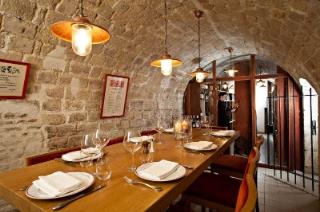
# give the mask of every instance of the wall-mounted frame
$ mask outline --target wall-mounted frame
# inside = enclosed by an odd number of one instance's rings
[[[101,112],[100,118],[109,118],[120,117],[124,116],[126,103],[127,99],[127,95],[129,84],[129,77],[120,76],[107,74],[105,77],[103,94]]]
[[[21,99],[25,98],[26,89],[27,87],[27,83],[31,65],[28,63],[19,62],[0,59],[0,99]]]

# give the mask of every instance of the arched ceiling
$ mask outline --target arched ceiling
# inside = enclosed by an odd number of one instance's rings
[[[196,0],[168,0],[168,17],[169,21],[168,44],[170,54],[184,61],[184,65],[175,71],[183,75],[197,67],[191,61],[197,56],[196,31],[196,20],[192,11],[199,8],[205,12],[201,22],[201,32],[203,65],[213,60],[227,56],[227,52],[223,49],[228,46],[234,47],[236,55],[249,54],[258,54],[273,61],[285,69],[296,79],[303,77],[307,79],[319,90],[320,75],[318,69],[320,65],[318,48],[320,44],[320,2],[316,0]],[[112,35],[111,41],[104,46],[106,60],[116,59],[111,63],[119,69],[137,69],[155,70],[149,66],[150,61],[160,56],[163,52],[164,23],[163,18],[163,1],[139,0],[130,1],[126,0],[101,1],[90,0],[87,6],[96,8],[97,15],[94,21],[107,27]]]
[[[184,62],[183,66],[175,70],[175,78],[164,80],[166,85],[175,86],[176,81],[188,82],[187,73],[195,69],[197,65],[191,62],[197,55],[197,44],[196,21],[193,12],[196,8],[205,11],[201,23],[201,32],[203,65],[228,55],[224,48],[231,45],[235,50],[234,55],[257,54],[274,62],[290,73],[296,80],[300,77],[307,79],[319,92],[320,84],[320,75],[318,70],[320,66],[319,56],[320,36],[320,1],[316,0],[168,0],[168,18],[169,22],[168,41],[169,52],[172,56],[180,59]],[[85,58],[74,57],[69,44],[53,38],[49,30],[52,23],[66,19],[70,19],[77,9],[78,0],[34,0],[24,1],[14,0],[10,1],[2,0],[2,11],[14,16],[38,25],[34,39],[42,43],[41,52],[49,52],[58,45],[67,46],[67,58],[94,64],[96,60],[103,63],[103,67],[132,75],[139,74],[149,79],[162,77],[158,70],[150,66],[150,62],[163,54],[164,27],[163,12],[164,2],[159,0],[84,0],[84,12],[93,23],[106,27],[111,32],[111,39],[107,44],[94,46],[92,55]],[[145,86],[153,83],[152,79],[142,83]],[[177,83],[180,87],[182,89],[181,83]]]

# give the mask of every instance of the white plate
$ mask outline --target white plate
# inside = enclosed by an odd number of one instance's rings
[[[233,130],[220,130],[218,131],[214,131],[210,132],[210,135],[221,137],[230,137],[234,135],[235,131]]]
[[[190,143],[186,143],[185,145],[184,143],[184,147],[187,149],[194,151],[206,151],[215,150],[218,146],[216,144],[212,144],[209,148],[201,149],[195,149],[191,147],[193,146],[190,146]]]
[[[135,173],[139,178],[150,181],[158,182],[162,182],[173,181],[182,178],[186,174],[186,170],[183,166],[179,165],[178,169],[173,173],[165,178],[161,180],[156,179],[152,178],[148,178],[140,175],[139,172],[144,169],[153,164],[151,163],[145,163],[147,164],[143,164],[137,168]]]
[[[51,196],[46,193],[42,191],[32,184],[28,188],[25,192],[26,196],[30,197],[29,198],[41,200],[47,200],[56,199],[73,195],[74,194],[78,193],[90,187],[94,182],[94,178],[91,174],[84,172],[68,172],[68,174],[69,174],[83,182],[83,185],[79,188],[75,190],[64,194],[60,196],[54,196],[56,197]]]
[[[86,157],[81,159],[73,160],[68,159],[66,156],[67,155],[71,153],[78,152],[79,152],[80,155],[80,150],[78,151],[70,152],[63,155],[62,156],[61,158],[65,161],[72,162],[80,162],[84,161],[93,160],[100,158],[102,155],[102,153],[99,153],[94,155],[90,157]]]

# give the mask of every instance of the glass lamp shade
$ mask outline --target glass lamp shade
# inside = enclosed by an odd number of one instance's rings
[[[199,83],[203,82],[206,77],[204,73],[200,72],[196,73],[196,74],[195,78],[196,76],[196,81]]]
[[[229,83],[225,82],[222,84],[222,88],[225,90],[229,89],[228,88],[228,84]]]
[[[262,87],[266,87],[265,84],[265,82],[261,79],[260,78],[257,82],[257,86]]]
[[[161,72],[164,76],[169,76],[172,72],[172,60],[170,59],[162,59],[164,60],[160,60]]]
[[[77,55],[82,56],[86,56],[91,53],[92,47],[92,28],[89,26],[85,24],[73,24],[72,27],[72,46],[73,50]]]
[[[235,75],[236,72],[237,74],[238,70],[234,69],[230,69],[225,71],[230,77],[234,77]]]

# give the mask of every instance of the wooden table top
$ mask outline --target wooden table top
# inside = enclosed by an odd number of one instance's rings
[[[181,179],[171,182],[160,183],[156,182],[149,182],[150,184],[162,186],[163,191],[157,192],[142,186],[130,185],[125,182],[123,177],[127,176],[134,179],[139,179],[127,170],[131,162],[131,155],[124,149],[122,144],[116,144],[107,147],[108,154],[111,161],[112,177],[107,186],[102,189],[72,203],[60,211],[158,211],[165,210],[175,198],[177,198],[214,160],[218,155],[223,153],[233,141],[240,136],[237,132],[232,138],[219,138],[211,136],[203,135],[206,129],[195,129],[193,132],[193,141],[204,140],[211,141],[218,145],[218,149],[201,154],[187,151],[181,147],[177,148],[178,141],[175,141],[173,134],[162,134],[162,143],[155,145],[154,161],[164,159],[190,165],[195,168],[191,170],[187,170],[186,176]],[[52,211],[52,207],[64,200],[68,197],[56,200],[33,200],[28,198],[20,189],[31,184],[39,175],[47,175],[59,170],[67,172],[74,171],[88,171],[77,164],[71,165],[61,161],[53,160],[47,162],[6,172],[0,174],[0,197],[4,199],[22,211]],[[136,155],[136,165],[139,161],[140,150]],[[103,184],[103,181],[96,180],[95,185]]]

